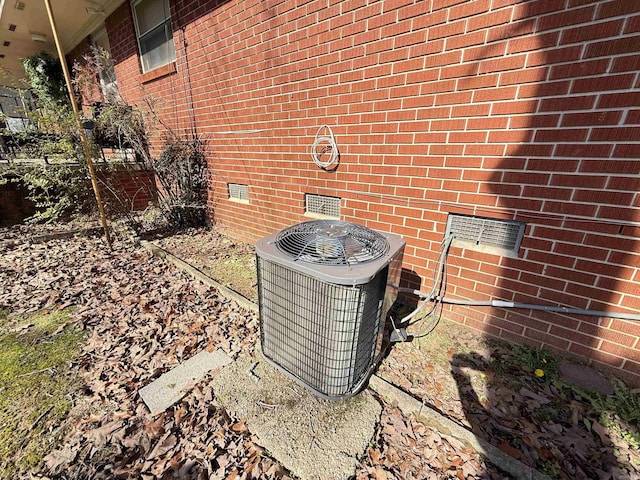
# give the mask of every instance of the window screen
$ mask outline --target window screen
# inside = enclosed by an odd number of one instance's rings
[[[175,51],[173,43],[170,15],[168,0],[141,0],[134,3],[133,7],[143,72],[149,71],[175,61]]]

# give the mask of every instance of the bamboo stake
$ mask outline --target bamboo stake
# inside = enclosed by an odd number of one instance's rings
[[[107,243],[110,249],[112,244],[103,204],[99,190],[92,158],[88,142],[81,124],[79,111],[73,90],[71,79],[65,56],[58,35],[50,0],[43,0],[46,8],[54,40],[65,79],[74,115],[83,146],[84,151],[97,204],[100,215],[102,226],[104,230]]]

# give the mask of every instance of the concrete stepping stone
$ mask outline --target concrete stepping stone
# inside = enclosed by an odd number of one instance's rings
[[[165,373],[148,385],[139,390],[139,395],[147,406],[152,414],[162,412],[181,399],[188,390],[200,379],[213,370],[220,369],[233,361],[222,349],[212,352],[202,351],[171,370]]]
[[[572,364],[562,364],[559,369],[560,378],[564,381],[578,386],[587,390],[596,391],[605,395],[610,395],[614,393],[613,387],[609,379],[594,369],[584,365]]]

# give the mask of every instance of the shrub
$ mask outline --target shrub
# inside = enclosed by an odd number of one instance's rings
[[[205,206],[204,198],[206,190],[206,161],[204,153],[204,141],[194,137],[185,139],[174,136],[165,139],[165,147],[159,157],[151,162],[161,185],[160,198],[160,204],[165,213],[170,224],[179,227],[203,225],[205,218]]]

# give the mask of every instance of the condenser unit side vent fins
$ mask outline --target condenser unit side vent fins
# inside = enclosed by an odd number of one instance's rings
[[[376,353],[376,339],[381,329],[381,309],[380,292],[384,292],[387,275],[387,268],[380,272],[368,283],[355,286],[335,285],[298,272],[269,261],[258,258],[259,295],[261,299],[261,345],[266,358],[314,390],[328,397],[340,397],[346,394],[365,377]]]
[[[249,186],[245,184],[229,183],[228,185],[229,197],[230,199],[243,201],[249,203]]]
[[[340,204],[341,198],[336,197],[312,194],[305,194],[305,213],[310,216],[319,216],[340,219]]]
[[[455,245],[475,250],[514,256],[518,253],[526,225],[522,222],[459,214],[449,214],[447,224],[446,235],[453,235]]]

